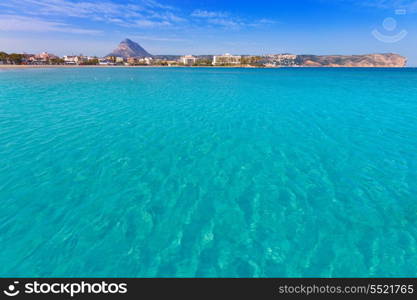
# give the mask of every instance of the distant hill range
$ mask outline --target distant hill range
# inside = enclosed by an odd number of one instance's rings
[[[391,53],[385,54],[379,54],[357,55],[328,55],[324,56],[308,55],[297,55],[295,63],[296,65],[310,67],[405,67],[407,63],[407,58],[400,55]]]
[[[153,56],[137,43],[129,39],[125,39],[120,43],[116,49],[107,56],[112,56],[121,57],[125,58],[125,59],[133,57],[151,57]]]

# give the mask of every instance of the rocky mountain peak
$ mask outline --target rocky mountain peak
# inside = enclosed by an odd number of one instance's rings
[[[137,43],[127,38],[120,42],[120,43],[117,48],[112,51],[108,56],[113,56],[126,58],[135,57],[151,57],[153,56]]]

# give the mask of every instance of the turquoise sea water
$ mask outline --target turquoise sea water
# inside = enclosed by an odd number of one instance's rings
[[[417,276],[417,70],[351,69],[220,69],[86,68],[0,71],[0,276],[66,276],[159,277],[285,277]]]

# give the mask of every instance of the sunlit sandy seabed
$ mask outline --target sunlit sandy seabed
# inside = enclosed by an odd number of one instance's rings
[[[220,277],[284,277],[417,276],[417,70],[359,69],[156,69],[148,68],[3,70],[0,77],[0,276]]]

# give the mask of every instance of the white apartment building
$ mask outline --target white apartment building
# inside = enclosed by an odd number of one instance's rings
[[[214,56],[213,59],[213,65],[237,65],[241,63],[241,56],[235,56],[228,53],[226,53],[226,54],[218,56]]]
[[[122,57],[116,57],[115,62],[118,63],[123,63],[124,62],[124,58]]]
[[[185,65],[194,65],[196,63],[197,59],[197,58],[191,55],[185,55],[187,56],[182,56],[180,59],[180,63],[184,64]]]
[[[77,65],[87,61],[89,59],[85,57],[80,55],[81,56],[64,56],[63,59],[65,63],[66,64],[73,65]]]

